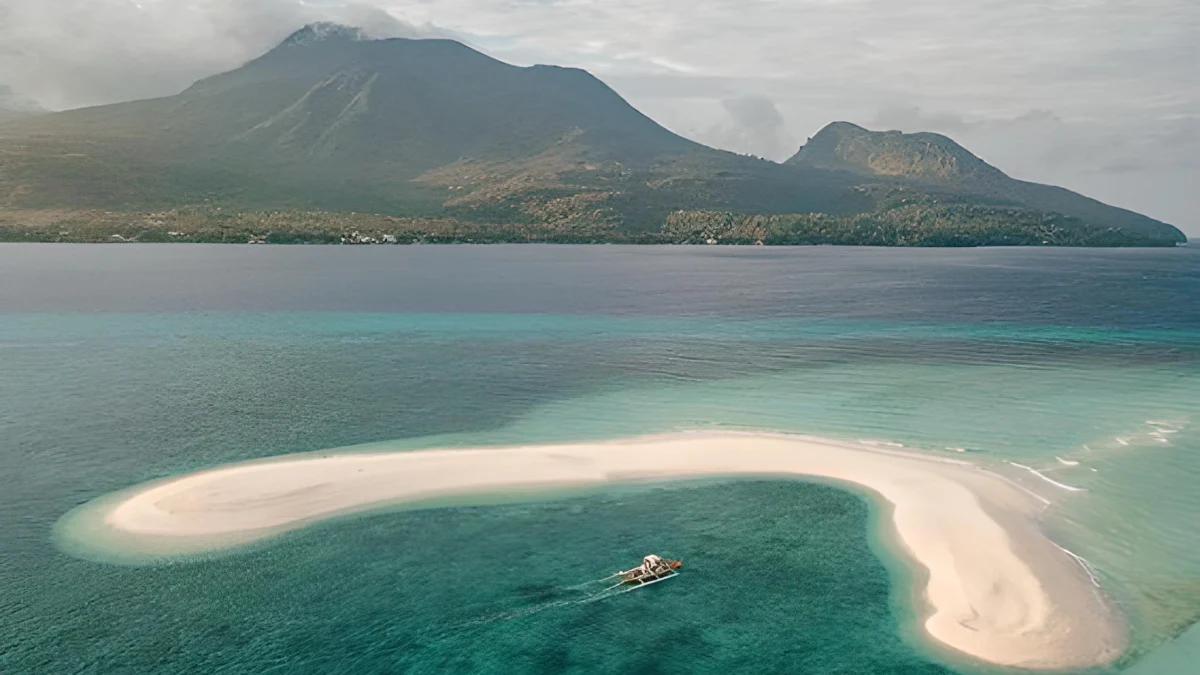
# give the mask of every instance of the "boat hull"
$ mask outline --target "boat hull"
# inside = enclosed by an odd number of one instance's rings
[[[621,584],[631,586],[644,585],[665,579],[678,574],[682,564],[679,560],[667,560],[663,566],[653,569],[647,569],[640,567],[625,571],[620,573]]]

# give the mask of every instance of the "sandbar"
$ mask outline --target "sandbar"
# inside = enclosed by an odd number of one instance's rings
[[[449,497],[675,479],[729,476],[767,476],[816,477],[844,483],[873,495],[890,507],[891,539],[898,543],[920,576],[923,628],[935,643],[992,664],[1033,669],[1075,669],[1105,664],[1119,656],[1125,644],[1125,627],[1081,563],[1044,535],[1037,522],[1043,503],[1009,480],[969,462],[802,436],[752,433],[679,433],[604,442],[410,451],[294,455],[220,467],[135,487],[104,503],[92,527],[74,527],[65,535],[169,554],[212,550],[262,539],[321,519],[393,505]]]

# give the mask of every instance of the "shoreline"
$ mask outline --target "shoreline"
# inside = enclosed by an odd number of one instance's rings
[[[1085,668],[1109,663],[1123,653],[1125,629],[1082,564],[1043,534],[1036,520],[1043,504],[1016,483],[968,462],[810,437],[765,433],[695,432],[610,441],[461,449],[291,455],[228,465],[140,485],[90,502],[65,516],[56,527],[56,538],[67,551],[95,550],[149,560],[212,552],[254,542],[321,520],[392,506],[437,504],[451,499],[479,504],[479,499],[594,488],[612,484],[718,477],[775,476],[829,480],[887,503],[890,513],[881,523],[912,565],[925,571],[914,587],[925,602],[916,610],[925,633],[936,644],[995,665],[1040,669]]]

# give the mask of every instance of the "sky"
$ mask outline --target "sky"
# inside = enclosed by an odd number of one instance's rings
[[[722,148],[782,161],[829,121],[846,120],[871,128],[943,132],[1014,177],[1059,185],[1169,222],[1200,238],[1200,0],[356,0],[0,0],[0,82],[54,110],[176,93],[196,79],[235,67],[263,52],[306,23],[322,20],[358,25],[377,37],[452,37],[513,64],[549,63],[589,69],[653,119],[681,135]]]

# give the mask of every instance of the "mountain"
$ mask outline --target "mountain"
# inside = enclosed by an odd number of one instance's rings
[[[0,120],[10,119],[43,113],[46,111],[33,100],[18,94],[6,85],[0,85]]]
[[[57,113],[10,129],[8,143],[0,143],[0,169],[8,167],[10,207],[30,209],[85,208],[145,211],[198,203],[243,209],[314,209],[527,224],[550,222],[554,227],[656,232],[672,210],[689,209],[855,212],[870,208],[873,203],[830,172],[784,171],[774,163],[711,149],[673,134],[636,110],[602,82],[583,70],[550,66],[514,67],[450,40],[367,40],[358,30],[319,24],[301,30],[264,55],[235,70],[201,80],[176,96]]]
[[[515,68],[451,40],[365,40],[360,33],[327,28],[315,32],[311,26],[288,38],[276,49],[237,70],[200,81],[180,95],[160,101],[154,109],[138,103],[134,119],[161,123],[176,140],[205,148],[208,154],[266,156],[283,167],[320,158],[319,172],[354,170],[365,165],[385,169],[393,176],[411,177],[466,157],[478,160],[510,160],[538,155],[567,140],[596,150],[600,156],[636,159],[702,149],[645,118],[596,78],[582,70],[545,66]]]
[[[822,129],[785,164],[792,166],[851,172],[865,177],[902,180],[913,186],[935,193],[967,195],[1075,217],[1094,225],[1131,231],[1155,237],[1185,241],[1172,226],[1127,210],[1109,206],[1065,189],[1013,179],[973,154],[948,137],[934,133],[903,133],[899,131],[871,131],[847,122],[835,122]]]
[[[948,183],[965,182],[988,182],[1006,178],[1001,171],[989,165],[946,136],[933,133],[904,133],[897,131],[875,132],[847,122],[835,122],[825,126],[785,164],[848,171],[864,175],[903,177]]]
[[[356,28],[316,23],[299,30],[270,51],[235,70],[203,79],[177,95],[26,118],[0,126],[0,226],[13,238],[47,237],[140,238],[178,236],[184,230],[224,241],[274,235],[276,240],[340,240],[351,227],[433,240],[663,241],[667,220],[676,212],[782,215],[826,214],[814,241],[836,243],[941,243],[952,225],[959,243],[1174,243],[1173,235],[1148,232],[1108,234],[1071,213],[987,212],[988,237],[975,237],[968,223],[985,221],[965,207],[985,202],[989,209],[1030,209],[1018,200],[948,191],[943,184],[919,185],[908,175],[864,174],[854,160],[835,166],[804,160],[783,165],[709,148],[676,135],[637,111],[605,84],[583,70],[550,66],[515,67],[450,40],[370,39]],[[907,213],[916,199],[930,199],[930,208]],[[860,223],[862,214],[883,214],[871,225]],[[815,157],[816,138],[800,156]],[[810,241],[793,230],[788,241]]]

